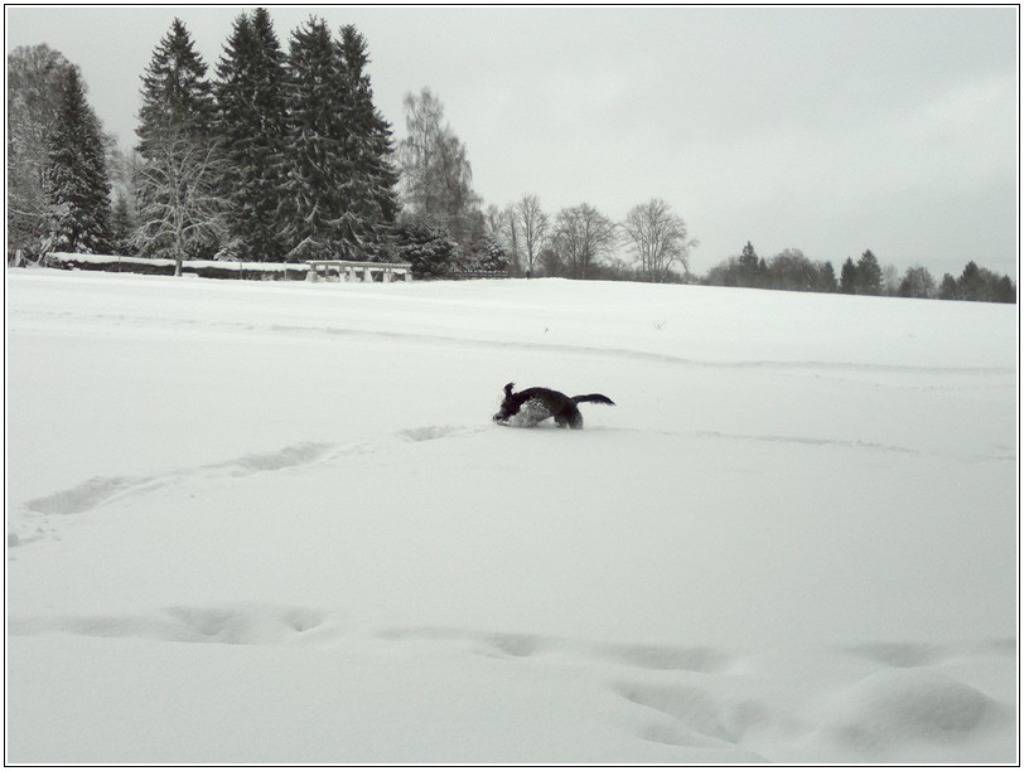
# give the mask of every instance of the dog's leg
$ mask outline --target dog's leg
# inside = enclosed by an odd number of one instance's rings
[[[583,420],[582,415],[579,410],[573,404],[571,408],[567,408],[561,413],[554,417],[560,428],[583,429]]]

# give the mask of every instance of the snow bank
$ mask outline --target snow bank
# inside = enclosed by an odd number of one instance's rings
[[[48,763],[483,763],[1014,762],[1016,758],[1016,313],[1007,306],[558,281],[434,282],[390,285],[191,282],[159,277],[19,270],[8,275],[8,761]],[[584,431],[508,429],[489,422],[508,381],[611,396],[618,406],[583,405]]]

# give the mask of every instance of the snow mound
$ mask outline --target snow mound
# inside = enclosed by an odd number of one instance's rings
[[[999,728],[1010,729],[1014,722],[1012,709],[1003,706],[977,689],[937,671],[890,670],[873,673],[854,686],[835,697],[832,712],[825,720],[824,730],[832,739],[863,757],[888,758],[920,754],[933,757],[940,756],[943,749],[970,743],[984,733]],[[923,752],[921,746],[932,748],[931,752]]]

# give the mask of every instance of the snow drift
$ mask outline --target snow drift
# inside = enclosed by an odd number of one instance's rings
[[[368,284],[257,284],[38,270],[9,272],[7,307],[7,756],[16,763],[461,763],[1012,762],[1016,761],[1016,308],[993,305],[552,280]],[[613,396],[615,410],[590,410],[584,431],[502,428],[489,421],[507,382]]]

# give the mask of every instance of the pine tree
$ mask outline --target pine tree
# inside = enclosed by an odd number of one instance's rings
[[[826,261],[821,266],[819,274],[820,278],[820,291],[831,293],[836,292],[838,288],[837,281],[833,265],[830,261]]]
[[[984,278],[978,266],[973,260],[968,262],[957,282],[958,290],[958,296],[962,299],[970,301],[977,301],[989,299],[985,296]]]
[[[393,225],[399,209],[397,187],[399,174],[392,161],[394,150],[391,126],[374,106],[372,89],[369,76],[365,71],[369,58],[365,39],[351,24],[342,28],[338,49],[342,90],[346,104],[347,149],[350,169],[356,181],[351,209],[367,213],[362,228],[371,241],[380,241],[384,232]]]
[[[742,250],[738,262],[741,273],[742,286],[753,287],[757,285],[757,279],[759,271],[759,259],[751,242],[749,240]]]
[[[858,261],[857,266],[857,293],[871,295],[880,295],[882,290],[882,271],[877,259],[870,250],[866,250]]]
[[[143,162],[136,179],[141,225],[132,240],[148,255],[170,253],[176,260],[213,257],[219,247],[224,227],[213,219],[221,216],[222,207],[216,196],[224,166],[219,162],[213,134],[214,106],[211,86],[206,78],[207,66],[196,50],[190,35],[180,19],[175,18],[169,31],[158,45],[143,77],[143,103],[136,132],[139,139],[138,152]]]
[[[134,225],[127,199],[124,195],[119,194],[116,198],[111,217],[111,241],[113,249],[116,254],[127,255],[131,253],[130,239],[134,229]]]
[[[247,260],[273,260],[282,258],[284,250],[279,234],[280,160],[285,139],[284,57],[266,9],[259,8],[250,16],[243,14],[237,18],[217,69],[218,81],[215,87],[217,110],[215,125],[226,162],[221,194],[228,202],[227,217],[228,237],[233,251]]]
[[[1017,290],[1015,285],[1008,275],[1004,274],[998,281],[995,287],[993,301],[1003,303],[1015,303],[1017,300]]]
[[[954,300],[959,299],[958,292],[957,282],[951,274],[945,273],[940,286],[939,295],[939,299],[946,300]]]
[[[356,256],[361,245],[358,219],[345,209],[346,199],[351,197],[351,190],[345,186],[351,175],[346,149],[345,106],[340,93],[340,63],[325,20],[312,16],[305,24],[293,31],[290,41],[285,96],[288,119],[285,147],[281,158],[283,233],[286,243],[290,245],[289,259],[323,257]]]
[[[49,147],[46,186],[51,209],[51,219],[47,239],[49,249],[83,253],[102,253],[110,249],[110,182],[107,174],[102,134],[99,121],[86,101],[84,90],[77,68],[69,67],[64,70],[57,123],[47,142]]]
[[[182,134],[200,140],[209,139],[214,113],[211,86],[206,77],[207,67],[201,56],[196,52],[191,36],[180,18],[175,18],[169,31],[158,45],[143,77],[143,105],[139,112],[140,124],[136,130],[139,139],[138,150],[145,160],[153,155],[152,143],[161,141],[161,135],[169,132],[180,138]]]
[[[847,294],[855,294],[857,290],[858,279],[856,266],[849,256],[842,266],[839,285],[839,292]]]

